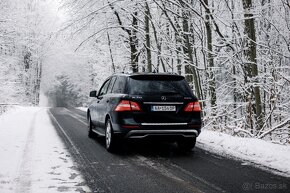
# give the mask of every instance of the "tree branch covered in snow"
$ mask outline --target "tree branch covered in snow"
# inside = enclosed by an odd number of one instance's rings
[[[290,68],[289,64],[290,46],[290,10],[288,1],[258,1],[246,0],[232,1],[226,0],[222,1],[204,0],[195,1],[189,0],[149,0],[145,1],[135,0],[113,1],[101,0],[89,7],[82,1],[65,0],[66,6],[73,14],[70,21],[75,25],[70,29],[89,34],[97,46],[102,44],[105,51],[110,51],[110,55],[106,55],[112,62],[119,61],[107,66],[115,66],[117,71],[138,72],[147,71],[156,71],[175,72],[185,76],[193,91],[202,101],[205,126],[207,128],[237,135],[242,134],[248,137],[256,137],[275,141],[282,139],[281,143],[286,143],[290,135],[288,122],[286,121],[290,114],[290,98],[286,93],[290,92],[289,87]],[[106,34],[110,34],[110,43],[105,39]],[[81,27],[89,23],[90,27],[86,30]],[[105,30],[97,36],[93,34]],[[85,48],[90,46],[86,44],[81,45]],[[98,15],[97,19],[91,15]],[[110,48],[104,45],[110,44]],[[119,26],[119,30],[114,27]]]
[[[54,91],[59,89],[57,82],[69,81],[75,91],[83,92],[78,100],[83,102],[89,88],[95,89],[101,80],[113,72],[174,72],[185,76],[195,94],[202,101],[204,123],[206,128],[231,134],[258,138],[283,143],[289,143],[290,133],[288,118],[290,117],[290,51],[290,10],[289,1],[243,0],[224,0],[220,1],[208,0],[121,0],[95,0],[91,1],[73,0],[63,0],[62,8],[67,12],[67,21],[58,32],[59,37],[63,36],[70,41],[70,47],[75,52],[70,52],[69,57],[65,57],[64,63],[72,62],[68,58],[76,58],[72,63],[79,63],[79,68],[88,70],[84,72],[84,79],[89,86],[84,88],[83,84],[78,82],[79,73],[72,69],[68,72],[54,76],[55,82]],[[18,41],[18,27],[24,32],[21,37],[21,45],[27,45],[16,52],[19,46],[8,50],[13,52],[9,60],[13,67],[20,68],[17,64],[22,63],[22,67],[29,66],[38,58],[39,48],[43,37],[35,30],[31,32],[22,25],[20,21],[15,26],[12,20],[6,19],[11,17],[8,12],[0,17],[0,30],[1,60],[8,65],[6,49]],[[24,70],[16,70],[23,79],[30,74]],[[4,2],[0,2],[1,8],[11,10]],[[62,50],[57,55],[66,53]],[[15,13],[15,18],[21,17]],[[73,77],[66,77],[69,73]],[[14,77],[13,82],[19,80]]]

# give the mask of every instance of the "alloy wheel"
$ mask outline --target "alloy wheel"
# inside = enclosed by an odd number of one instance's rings
[[[112,135],[111,126],[110,122],[108,121],[106,125],[106,145],[107,149],[110,148],[111,143],[112,139]]]

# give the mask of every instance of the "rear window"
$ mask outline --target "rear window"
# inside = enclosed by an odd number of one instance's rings
[[[170,79],[163,80],[159,78],[155,79],[150,78],[149,80],[147,79],[141,78],[143,79],[130,78],[129,94],[136,95],[177,95],[188,96],[192,96],[192,93],[185,79],[181,79],[169,80]]]
[[[126,82],[126,77],[120,76],[119,76],[116,81],[112,90],[112,93],[123,93],[125,88]]]

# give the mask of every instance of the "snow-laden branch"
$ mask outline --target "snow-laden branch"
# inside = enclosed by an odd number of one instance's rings
[[[115,29],[120,27],[118,26],[113,26],[111,27],[103,28],[100,30],[94,33],[81,42],[75,50],[76,52],[81,46],[82,48],[82,45],[98,34],[106,30],[111,29]]]
[[[260,138],[260,139],[264,137],[268,134],[269,134],[274,131],[283,127],[286,125],[288,125],[289,128],[290,126],[290,118],[277,125],[271,129],[268,130],[264,132],[260,135],[257,137]]]
[[[244,129],[239,128],[235,128],[234,131],[234,133],[239,133],[240,132],[245,134],[252,138],[255,136],[249,131]]]

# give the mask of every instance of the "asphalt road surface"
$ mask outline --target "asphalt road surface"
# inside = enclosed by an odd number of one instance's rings
[[[104,140],[100,138],[96,139],[92,139],[88,138],[88,131],[86,123],[86,113],[80,110],[63,108],[54,108],[50,110],[53,123],[58,133],[76,162],[88,185],[93,192],[108,193],[173,193],[204,192],[208,193],[215,192],[228,192],[233,193],[248,192],[280,192],[290,192],[290,178],[282,177],[232,159],[213,154],[197,147],[191,152],[186,153],[180,152],[175,144],[154,144],[133,142],[129,142],[122,146],[117,154],[111,154],[106,151]]]

